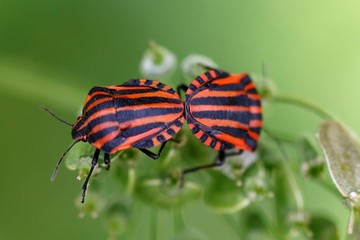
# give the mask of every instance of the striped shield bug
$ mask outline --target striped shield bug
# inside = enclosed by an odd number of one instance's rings
[[[110,167],[110,155],[119,151],[131,148],[137,148],[151,158],[158,159],[165,145],[176,133],[180,131],[184,121],[184,106],[177,93],[170,87],[157,81],[142,79],[133,79],[121,85],[102,87],[97,86],[92,88],[87,95],[82,113],[74,124],[70,124],[60,119],[44,108],[49,113],[56,118],[66,123],[72,127],[72,137],[75,141],[65,152],[60,159],[57,164],[51,179],[54,180],[61,162],[66,153],[77,143],[81,141],[89,143],[96,148],[92,161],[90,170],[82,187],[82,201],[84,203],[87,186],[92,173],[97,163],[100,152],[104,152],[104,162],[108,170]],[[146,149],[161,145],[157,154]]]
[[[210,68],[203,66],[209,70],[195,78],[189,86],[181,85],[178,87],[178,91],[185,90],[185,117],[192,132],[201,142],[219,152],[218,158],[212,163],[184,170],[182,175],[199,170],[219,166],[225,162],[225,157],[234,154],[240,154],[243,150],[252,151],[256,149],[262,125],[262,112],[260,96],[250,78],[246,73],[238,74],[230,74],[226,72]],[[238,149],[238,153],[226,153],[225,150]]]

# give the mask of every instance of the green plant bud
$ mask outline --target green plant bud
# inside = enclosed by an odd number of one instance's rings
[[[311,238],[313,234],[312,233],[309,228],[310,217],[309,217],[308,213],[307,213],[303,211],[297,211],[295,212],[290,212],[288,215],[288,221],[291,227],[290,234],[290,239],[300,239],[304,236],[308,238]]]
[[[274,196],[273,192],[270,189],[267,178],[265,176],[265,171],[264,169],[260,169],[259,171],[258,169],[257,175],[253,176],[247,178],[245,183],[244,190],[245,191],[248,198],[252,201],[262,200],[262,199],[266,198],[270,198]]]
[[[218,172],[214,172],[212,175],[211,180],[209,187],[205,190],[204,199],[207,206],[211,209],[217,212],[224,213],[233,213],[238,211],[248,206],[252,201],[246,197],[244,193],[242,188],[237,185],[236,182],[230,179],[226,176]]]
[[[359,176],[360,170],[360,145],[358,140],[353,131],[347,130],[341,123],[334,121],[328,121],[321,124],[317,137],[324,153],[331,177],[338,190],[346,200],[347,204],[351,208],[351,212],[348,229],[348,233],[352,233],[355,215],[359,215],[360,203],[360,180]]]
[[[152,41],[150,41],[148,47],[143,56],[140,65],[140,72],[143,77],[149,79],[159,79],[163,80],[170,79],[175,71],[176,70],[177,60],[175,55],[167,49],[159,45]]]
[[[320,178],[322,174],[325,167],[325,163],[324,161],[319,155],[317,150],[309,136],[304,136],[298,139],[297,145],[301,160],[302,160],[301,167],[301,171],[303,175],[308,177],[315,178]]]
[[[243,183],[241,182],[241,178],[246,170],[254,164],[258,157],[257,152],[252,152],[244,151],[241,155],[237,155],[229,157],[226,158],[226,161],[224,165],[220,167],[216,168],[216,169],[221,171],[225,175],[231,179],[236,181],[239,187]]]
[[[206,56],[198,54],[190,54],[183,60],[181,64],[181,68],[183,75],[186,80],[191,81],[197,77],[199,75],[205,72],[206,70],[202,65],[209,67],[216,68],[217,68],[217,65],[213,60]]]
[[[84,158],[88,157],[92,158],[94,154],[95,148],[89,144],[84,142],[79,142],[69,151],[65,157],[65,164],[68,169],[73,170],[73,171],[78,169],[79,165],[79,162],[80,158]]]
[[[258,162],[262,162],[264,168],[270,171],[276,169],[280,167],[281,161],[278,159],[282,159],[282,156],[278,148],[279,147],[274,144],[274,141],[262,141],[257,150],[258,158],[259,158]]]
[[[116,203],[112,205],[111,205],[105,214],[104,225],[107,230],[108,234],[108,239],[110,240],[115,239],[113,240],[118,239],[118,237],[124,234],[127,229],[128,225],[129,217],[129,211],[128,207],[120,203]]]
[[[319,157],[318,158],[308,161],[302,163],[301,166],[301,171],[304,176],[314,178],[320,178],[325,168],[325,163],[323,159]]]
[[[92,163],[92,158],[90,157],[82,157],[78,160],[78,164],[77,168],[78,170],[78,174],[77,178],[78,180],[82,180],[86,178],[89,173]],[[101,172],[101,168],[98,166],[96,166],[93,171],[92,175],[90,176],[95,177]]]
[[[166,178],[162,179],[158,178],[146,178],[139,180],[139,182],[136,186],[136,194],[147,203],[155,205],[162,208],[171,208],[178,207],[192,200],[196,199],[200,197],[202,192],[202,188],[195,183],[190,181],[186,181],[183,187],[179,187],[179,174],[174,174],[177,176],[172,177],[170,173],[170,176]]]
[[[88,191],[86,197],[86,201],[83,203],[81,203],[81,196],[80,196],[75,200],[75,204],[79,210],[79,217],[86,217],[84,216],[89,215],[93,218],[97,218],[100,213],[103,209],[105,205],[105,200],[99,195],[93,192]]]

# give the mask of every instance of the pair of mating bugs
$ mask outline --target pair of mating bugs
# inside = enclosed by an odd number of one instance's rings
[[[178,86],[177,91],[158,81],[142,79],[133,79],[121,85],[102,87],[96,86],[89,91],[82,113],[74,124],[69,124],[72,128],[72,137],[75,141],[65,152],[59,161],[52,176],[54,181],[59,166],[66,153],[79,141],[88,142],[96,148],[89,173],[82,187],[82,202],[84,202],[87,186],[91,175],[97,163],[100,152],[104,152],[104,161],[106,168],[110,169],[110,155],[119,151],[131,148],[137,148],[148,156],[154,159],[159,158],[167,142],[173,138],[175,134],[179,132],[185,119],[193,134],[206,145],[220,152],[218,158],[212,163],[183,170],[183,176],[188,173],[203,169],[222,165],[225,161],[226,150],[234,149],[250,151],[254,151],[256,147],[262,125],[262,111],[260,97],[250,78],[246,73],[238,74],[232,74],[214,69],[208,68],[206,72],[195,78],[189,86],[183,85]],[[160,145],[159,153],[154,153],[146,149]],[[185,91],[185,101],[180,100],[180,90]]]

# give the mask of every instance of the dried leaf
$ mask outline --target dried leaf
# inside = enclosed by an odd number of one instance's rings
[[[348,198],[352,192],[356,192],[360,190],[360,145],[354,134],[347,130],[339,123],[335,121],[328,121],[321,124],[318,134],[318,139],[323,150],[332,179],[338,189],[343,196]]]

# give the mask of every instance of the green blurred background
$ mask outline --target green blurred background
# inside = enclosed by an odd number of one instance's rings
[[[76,174],[63,167],[60,176],[54,184],[49,179],[55,163],[71,141],[69,128],[48,117],[38,106],[44,104],[69,122],[74,121],[89,89],[95,85],[119,84],[130,78],[139,78],[139,62],[150,39],[170,49],[181,59],[191,53],[201,53],[214,59],[220,67],[232,72],[246,71],[260,74],[262,61],[269,67],[269,75],[282,93],[304,97],[319,104],[335,114],[359,133],[360,110],[358,110],[360,81],[360,2],[355,0],[343,1],[328,0],[312,1],[279,0],[275,1],[263,0],[250,1],[242,0],[215,1],[211,0],[184,0],[180,1],[158,0],[125,1],[115,0],[96,1],[92,0],[53,1],[47,0],[0,0],[0,120],[1,143],[0,194],[0,239],[106,239],[106,234],[101,223],[90,218],[79,219],[73,198],[79,194],[81,184],[75,180]],[[307,132],[314,133],[320,120],[298,108],[274,105],[265,117],[266,124],[273,129],[292,133]],[[185,207],[186,221],[211,239],[232,239],[236,236],[223,220],[196,201]],[[345,231],[348,213],[340,200],[310,181],[303,185],[307,207],[332,218]],[[146,239],[150,220],[145,217],[137,222],[138,235],[133,239]],[[168,212],[164,211],[159,214],[160,225],[166,222]],[[159,235],[159,239],[168,239],[172,236],[165,232]],[[170,86],[175,87],[180,80],[175,80]]]

